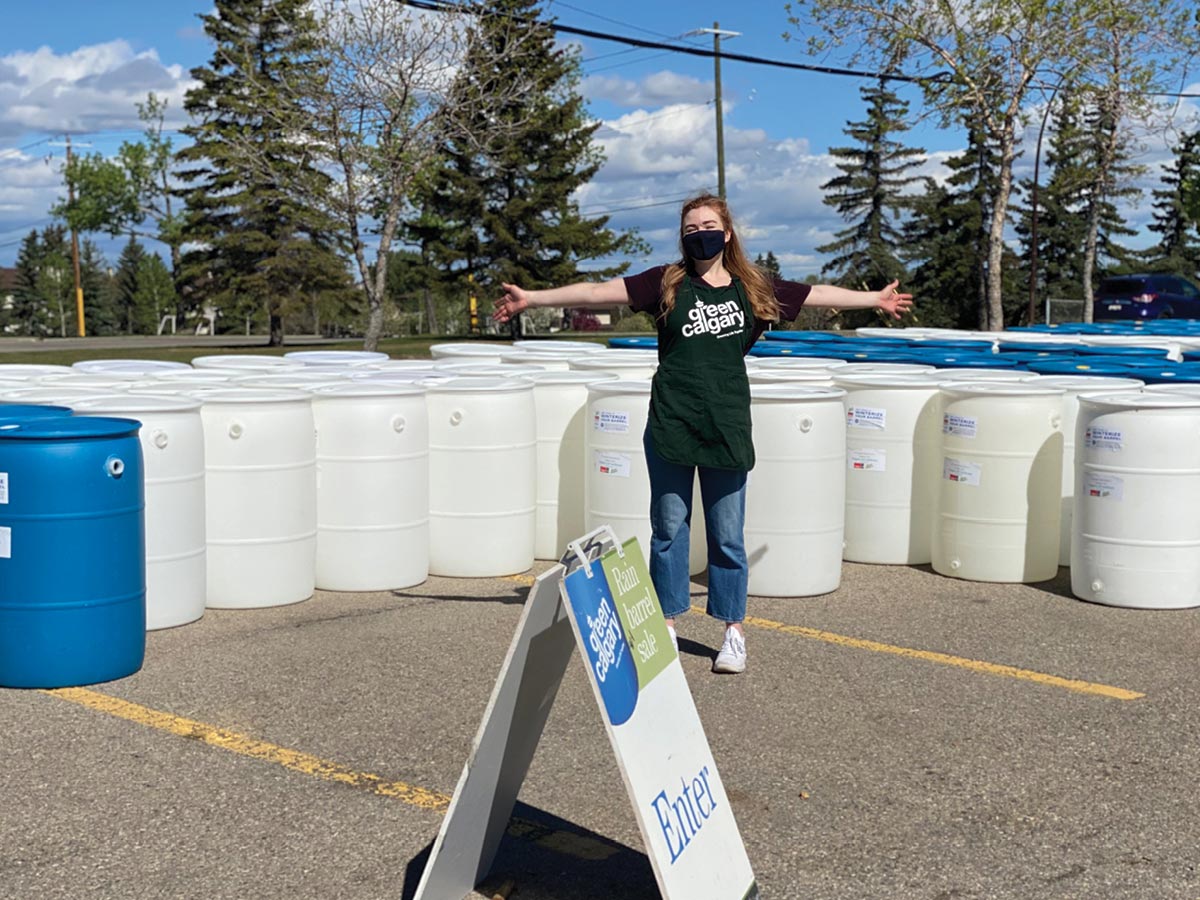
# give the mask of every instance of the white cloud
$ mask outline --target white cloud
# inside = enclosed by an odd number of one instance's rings
[[[582,82],[581,93],[590,99],[607,101],[619,106],[629,107],[658,106],[677,104],[708,103],[714,99],[715,89],[712,81],[704,81],[669,71],[660,71],[637,81],[614,76],[590,76]]]
[[[183,121],[182,98],[192,81],[180,65],[164,65],[153,50],[136,53],[126,41],[118,40],[102,44],[85,46],[66,54],[57,54],[46,46],[32,52],[20,51],[0,57],[0,139],[14,139],[32,132],[79,133],[140,127],[135,104],[144,101],[150,91],[168,100],[168,112],[173,124]]]

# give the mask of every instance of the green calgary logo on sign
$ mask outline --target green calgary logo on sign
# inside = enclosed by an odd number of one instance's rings
[[[613,551],[602,557],[601,564],[609,586],[629,645],[632,649],[638,675],[639,690],[643,689],[677,657],[670,638],[643,554],[636,538],[631,538],[624,544],[620,553]]]

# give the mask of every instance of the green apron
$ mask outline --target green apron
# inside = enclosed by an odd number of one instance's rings
[[[749,471],[755,463],[751,429],[749,384],[743,359],[752,337],[755,324],[750,303],[738,278],[726,287],[712,287],[685,277],[678,289],[674,307],[659,327],[659,366],[653,379],[648,425],[656,453],[666,461],[682,465]]]

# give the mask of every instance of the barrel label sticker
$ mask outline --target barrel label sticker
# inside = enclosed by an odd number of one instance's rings
[[[619,433],[628,433],[630,425],[630,418],[627,412],[603,410],[596,410],[593,417],[593,426],[595,431]]]
[[[8,479],[8,473],[4,472],[0,472],[0,504],[6,504],[9,502]]]
[[[886,409],[881,409],[851,406],[847,410],[847,426],[852,427],[882,430],[886,428]]]
[[[943,418],[943,434],[975,439],[977,431],[977,418],[946,413]]]
[[[0,559],[6,559],[11,558],[11,528],[7,527],[0,527]]]
[[[943,466],[943,478],[948,481],[977,486],[981,484],[981,465],[957,460],[946,456]]]
[[[631,470],[631,457],[625,454],[595,451],[595,465],[599,474],[630,478]]]
[[[849,449],[847,456],[849,469],[865,471],[886,471],[886,450],[880,449]]]
[[[1086,428],[1084,444],[1089,449],[1098,449],[1118,452],[1123,449],[1123,434],[1122,430],[1091,425]]]
[[[1124,480],[1117,476],[1100,473],[1085,473],[1084,490],[1086,496],[1099,499],[1106,499],[1118,501],[1122,501]]]

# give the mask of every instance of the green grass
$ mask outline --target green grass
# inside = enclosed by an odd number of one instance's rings
[[[208,355],[266,354],[279,355],[295,350],[362,350],[362,340],[331,343],[287,345],[280,347],[233,345],[221,345],[220,337],[197,337],[194,344],[166,347],[142,347],[137,337],[128,338],[128,346],[95,348],[75,347],[53,348],[54,339],[48,339],[38,344],[39,349],[9,351],[4,346],[7,340],[0,338],[0,364],[47,364],[70,365],[81,360],[100,359],[149,359],[188,362],[197,356]],[[431,344],[470,341],[498,341],[503,340],[494,335],[481,338],[447,337],[419,337],[386,339],[380,342],[378,349],[393,358],[429,359]],[[590,340],[604,344],[614,334],[606,333],[601,336],[569,335],[564,338],[572,340]]]

